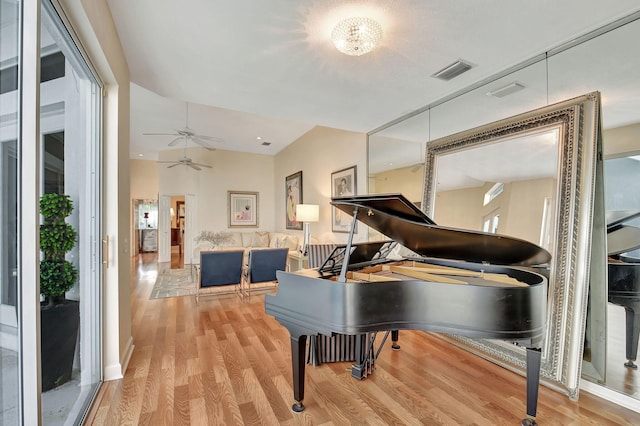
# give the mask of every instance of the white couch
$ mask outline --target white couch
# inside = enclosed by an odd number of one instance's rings
[[[285,247],[292,251],[299,250],[302,240],[295,235],[285,233],[264,231],[223,231],[231,235],[231,239],[227,242],[217,245],[214,248],[211,243],[203,242],[196,244],[191,259],[192,266],[200,263],[200,252],[211,250],[232,250],[243,249],[245,253],[244,256],[244,263],[247,263],[248,254],[251,250],[269,248],[281,248]]]

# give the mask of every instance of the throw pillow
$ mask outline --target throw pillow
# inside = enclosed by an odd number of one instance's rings
[[[269,245],[269,232],[263,231],[265,232],[262,232],[256,231],[253,236],[252,242],[251,243],[251,247],[268,247]]]

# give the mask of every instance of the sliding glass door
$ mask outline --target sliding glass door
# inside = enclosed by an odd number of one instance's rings
[[[101,290],[102,286],[101,241],[101,86],[53,3],[47,0],[0,0],[0,347],[0,424],[79,424],[101,382]],[[49,237],[40,231],[39,198],[45,194],[67,195],[73,208],[64,220],[74,235],[65,234],[65,239],[75,241],[61,257],[76,271],[69,287],[57,295],[45,294],[51,283],[39,269],[46,252],[39,250]],[[63,342],[67,342],[69,357],[62,356]],[[67,305],[72,307],[70,316],[65,315]]]

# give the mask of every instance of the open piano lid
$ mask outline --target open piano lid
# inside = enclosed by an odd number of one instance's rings
[[[524,240],[495,234],[438,226],[416,206],[400,194],[378,194],[333,198],[331,204],[340,210],[352,216],[357,208],[357,220],[383,234],[421,256],[491,264],[528,266],[546,264],[551,258],[549,252],[534,244]]]
[[[607,233],[607,251],[609,256],[613,256],[622,254],[633,251],[640,248],[640,228],[625,223],[631,220],[640,217],[640,211],[636,210],[627,210],[625,211],[610,211],[606,212]]]

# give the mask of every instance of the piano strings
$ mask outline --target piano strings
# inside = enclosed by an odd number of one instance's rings
[[[505,274],[479,272],[458,268],[436,265],[413,261],[404,261],[390,264],[380,265],[368,267],[356,272],[351,272],[347,274],[348,282],[367,282],[400,281],[412,278],[429,281],[451,284],[459,284],[463,285],[476,284],[487,286],[496,285],[521,286],[525,287],[529,285]],[[466,280],[463,278],[472,278]]]

